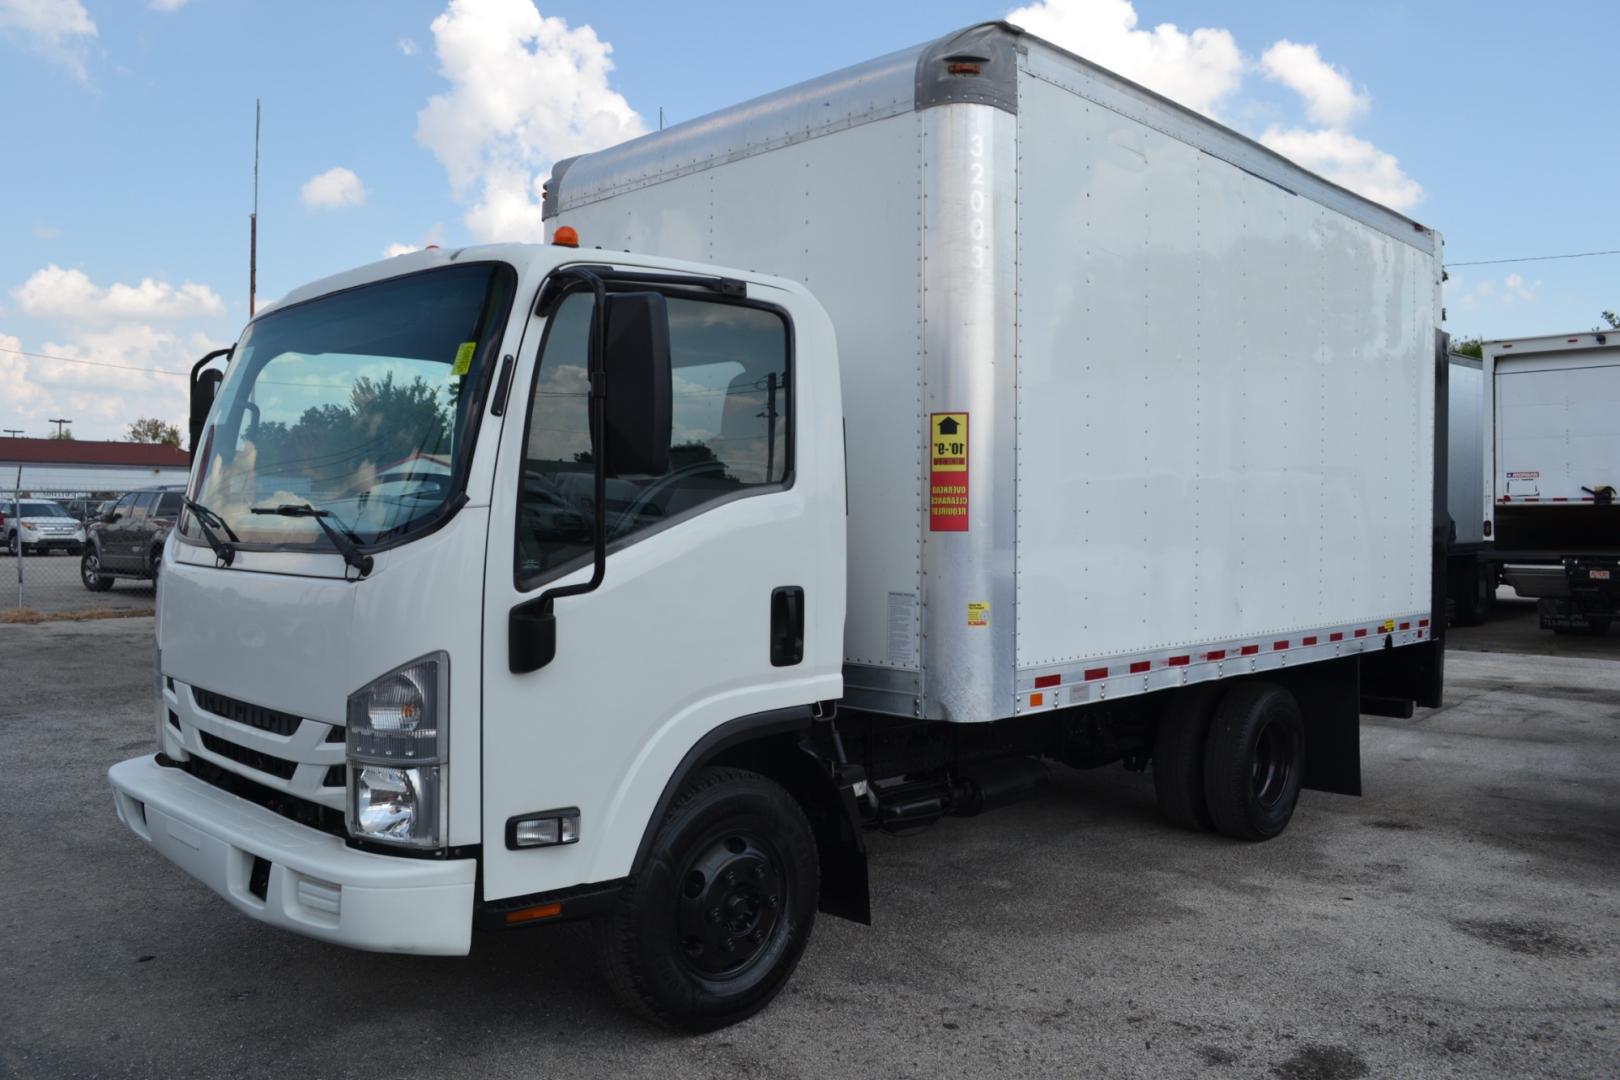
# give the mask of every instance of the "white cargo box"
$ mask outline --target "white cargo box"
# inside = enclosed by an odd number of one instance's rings
[[[1496,505],[1527,504],[1596,504],[1601,487],[1620,488],[1620,334],[1584,333],[1485,343],[1483,350],[1488,414],[1493,422],[1491,454],[1485,464],[1485,484]]]
[[[1423,641],[1430,635],[1435,395],[1441,244],[1436,233],[1311,174],[1236,133],[1007,24],[986,24],[556,166],[545,197],[548,221],[577,228],[584,248],[637,250],[765,271],[803,281],[831,312],[839,338],[849,477],[848,703],[902,715],[974,722]]]

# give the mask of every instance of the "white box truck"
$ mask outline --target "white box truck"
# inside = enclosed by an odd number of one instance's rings
[[[1620,397],[1620,336],[1602,331],[1483,343],[1484,416],[1487,420],[1487,447],[1482,480],[1487,494],[1483,517],[1506,581],[1521,596],[1537,599],[1541,625],[1558,633],[1604,635],[1620,614]]]
[[[912,830],[1029,795],[1051,766],[1147,768],[1170,821],[1257,841],[1284,830],[1303,787],[1359,795],[1359,715],[1439,703],[1444,605],[1443,336],[1438,333],[1439,241],[1433,232],[1319,179],[1234,133],[1007,25],[990,23],[558,167],[547,195],[554,243],[419,251],[296,289],[194,372],[190,511],[165,549],[158,619],[158,752],[111,768],[119,816],[140,837],[254,919],[335,943],[382,951],[465,954],[472,933],[596,919],[609,978],[630,1005],[674,1026],[709,1029],[751,1015],[783,986],[820,911],[869,922],[865,832]]]
[[[1447,504],[1452,524],[1447,591],[1453,624],[1469,626],[1484,623],[1492,609],[1498,581],[1499,566],[1492,558],[1493,546],[1486,535],[1485,516],[1480,510],[1485,501],[1484,458],[1483,385],[1482,359],[1453,351],[1449,356],[1447,426]]]

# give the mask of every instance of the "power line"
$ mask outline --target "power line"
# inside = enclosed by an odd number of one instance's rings
[[[1508,258],[1446,263],[1447,268],[1539,261],[1548,261],[1614,255],[1620,255],[1620,249],[1516,258]]]
[[[56,361],[81,364],[179,377],[189,377],[187,373],[148,367],[137,366],[33,352],[12,347],[0,346],[0,350],[28,357]]]

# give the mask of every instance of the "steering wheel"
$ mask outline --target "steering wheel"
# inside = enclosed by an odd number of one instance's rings
[[[658,517],[663,515],[663,509],[655,501],[678,482],[708,473],[717,473],[724,476],[726,464],[718,460],[708,459],[684,466],[662,475],[640,490],[635,498],[619,514],[610,530],[610,535],[615,535],[635,524],[641,517]]]

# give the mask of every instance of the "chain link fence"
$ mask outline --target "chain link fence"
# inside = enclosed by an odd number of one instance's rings
[[[179,488],[144,488],[133,490],[64,491],[0,488],[0,622],[26,622],[49,618],[82,618],[149,613],[155,608],[156,584],[151,568],[153,551],[160,550],[178,507]]]

